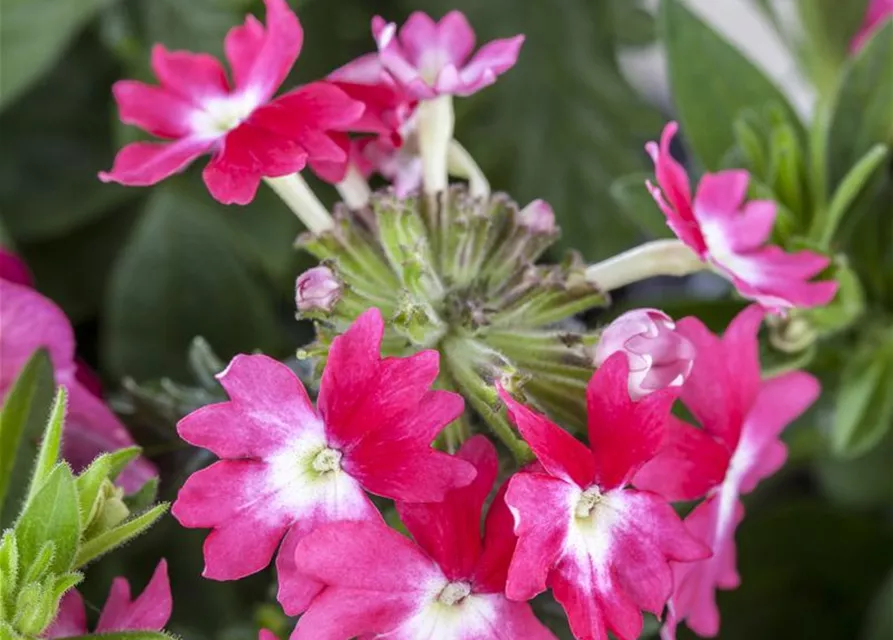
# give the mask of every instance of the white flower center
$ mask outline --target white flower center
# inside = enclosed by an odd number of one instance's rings
[[[191,126],[195,134],[204,137],[216,138],[230,131],[247,119],[258,105],[257,97],[251,93],[244,93],[223,97],[215,97],[204,102],[201,109],[196,110],[191,116]]]
[[[342,452],[328,447],[321,450],[313,459],[311,465],[312,469],[318,473],[322,474],[335,471],[341,469]]]
[[[439,603],[449,606],[454,606],[459,604],[471,594],[471,585],[465,582],[451,582],[446,585],[438,595],[437,599]]]
[[[595,508],[602,501],[602,494],[597,486],[592,486],[581,494],[574,511],[576,518],[583,519],[589,518]]]

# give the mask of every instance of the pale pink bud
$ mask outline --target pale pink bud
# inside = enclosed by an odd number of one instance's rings
[[[299,312],[318,311],[330,312],[341,297],[342,287],[341,283],[329,268],[324,266],[319,266],[307,270],[298,277],[296,284],[296,305]]]
[[[696,350],[690,341],[675,331],[675,323],[669,316],[657,309],[636,309],[623,314],[604,329],[595,351],[595,365],[599,366],[614,353],[621,351],[627,355],[630,370],[629,391],[632,398],[637,400],[654,391],[668,387],[681,386],[691,371]]]
[[[550,234],[554,232],[556,227],[554,213],[552,207],[543,200],[539,199],[531,202],[518,213],[517,220],[519,225],[527,229],[534,234]]]

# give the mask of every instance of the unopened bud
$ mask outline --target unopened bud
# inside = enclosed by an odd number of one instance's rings
[[[116,486],[107,479],[102,482],[99,498],[99,504],[94,516],[85,529],[84,534],[84,539],[90,539],[112,529],[129,517],[130,512],[123,499],[124,493],[122,489]]]
[[[518,224],[535,234],[551,234],[556,230],[555,217],[552,207],[543,200],[539,199],[533,201],[526,206],[518,213],[517,218]]]
[[[324,266],[317,266],[306,271],[298,277],[296,284],[296,305],[299,312],[321,311],[330,312],[341,297],[342,291],[342,284],[329,268]]]
[[[604,330],[595,350],[595,365],[599,366],[614,353],[621,351],[627,355],[630,370],[629,381],[629,391],[632,398],[637,400],[654,391],[668,387],[681,386],[691,372],[696,350],[690,341],[675,331],[675,324],[669,316],[657,309],[636,309],[621,315]]]

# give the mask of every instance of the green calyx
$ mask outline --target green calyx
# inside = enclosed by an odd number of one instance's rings
[[[495,391],[498,383],[570,428],[585,426],[585,386],[592,372],[591,349],[597,338],[573,321],[573,315],[607,304],[607,296],[585,279],[583,262],[575,253],[559,264],[547,265],[536,262],[560,234],[550,219],[531,224],[529,216],[503,194],[486,199],[472,198],[464,188],[454,187],[437,197],[415,196],[401,200],[388,193],[374,194],[367,209],[358,213],[335,208],[336,228],[321,234],[303,234],[297,243],[331,269],[344,287],[340,299],[327,314],[314,313],[318,340],[298,356],[319,356],[322,361],[333,338],[345,330],[366,308],[379,307],[387,322],[382,351],[388,355],[408,355],[424,349],[437,349],[441,355],[441,372],[436,387],[461,393],[468,401],[466,415],[448,427],[442,443],[452,451],[470,434],[474,423],[484,421],[521,461],[528,458],[529,450],[512,429]]]

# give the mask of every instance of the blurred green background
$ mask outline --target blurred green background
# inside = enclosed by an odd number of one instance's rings
[[[109,87],[118,78],[150,79],[148,61],[152,43],[221,55],[224,34],[250,11],[262,14],[261,2],[237,0],[1,0],[0,19],[0,239],[24,257],[35,274],[37,287],[63,307],[76,328],[81,354],[101,372],[111,390],[118,390],[121,379],[190,381],[187,354],[193,336],[203,335],[221,357],[255,349],[286,358],[311,334],[293,320],[294,277],[310,262],[291,248],[301,225],[275,197],[263,191],[249,207],[223,207],[209,198],[195,168],[150,190],[100,184],[95,173],[111,166],[114,151],[137,134],[118,123]],[[292,0],[305,29],[304,50],[286,87],[318,78],[373,47],[368,22],[375,13],[400,21],[414,8],[438,16],[455,7],[466,12],[481,41],[523,32],[527,37],[518,65],[493,87],[457,105],[457,137],[473,153],[494,186],[522,202],[541,197],[553,204],[563,229],[563,244],[592,260],[607,257],[663,230],[660,215],[647,201],[640,174],[651,169],[642,145],[657,136],[667,117],[636,94],[618,70],[618,47],[640,47],[655,41],[655,19],[633,0]],[[839,373],[866,329],[862,326],[814,366],[827,387],[821,404],[788,433],[792,459],[783,472],[748,498],[748,516],[739,532],[739,566],[744,586],[720,597],[724,639],[889,640],[893,635],[893,440],[889,434],[867,454],[846,459],[832,455],[823,435],[833,414]],[[189,638],[249,637],[256,621],[272,614],[257,605],[274,602],[269,573],[235,584],[201,580],[200,531],[184,531],[168,517],[150,535],[99,564],[88,578],[87,594],[100,604],[115,573],[146,577],[161,553],[170,558],[176,605],[170,629]],[[719,331],[741,305],[690,283],[664,282],[620,294],[622,306],[658,301],[675,318],[694,313]],[[184,470],[208,461],[178,447],[170,417],[147,426],[132,419],[137,436],[170,473],[164,491],[169,498]],[[893,247],[860,273],[865,280],[892,280]],[[872,312],[881,325],[889,320],[889,293],[881,293]],[[807,0],[825,18],[837,16],[827,0]],[[893,395],[892,373],[875,383],[883,397]],[[893,207],[879,199],[873,206],[893,221]],[[322,200],[334,201],[334,191],[316,182]],[[830,49],[820,45],[809,59],[824,58]],[[889,422],[893,409],[871,417]]]

